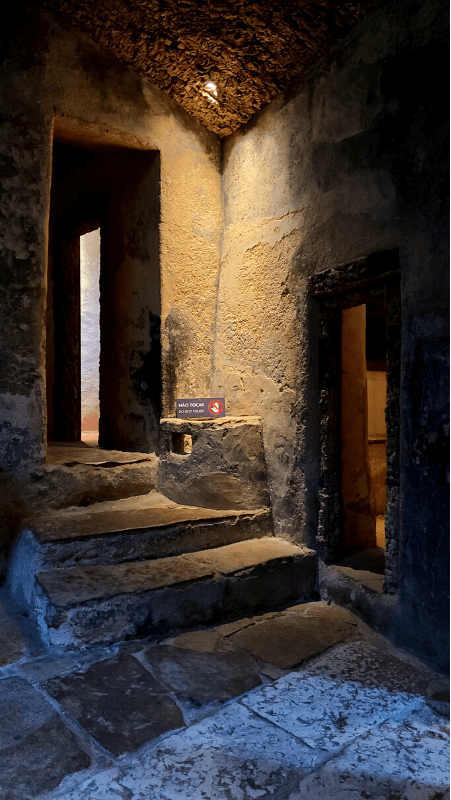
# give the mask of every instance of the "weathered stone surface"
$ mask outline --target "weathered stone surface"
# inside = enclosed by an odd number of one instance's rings
[[[45,515],[35,514],[33,520],[24,523],[24,528],[18,536],[8,568],[8,585],[19,602],[31,604],[34,590],[35,574],[43,570],[82,565],[113,564],[199,551],[249,539],[269,536],[272,532],[271,510],[263,509],[249,512],[237,511],[219,511],[188,506],[179,506],[161,495],[151,491],[148,495],[90,505],[86,508],[71,508]]]
[[[45,656],[19,665],[20,673],[26,678],[34,682],[42,682],[54,677],[74,671],[77,667],[77,663],[74,659],[67,656]]]
[[[405,725],[384,724],[350,746],[343,755],[324,765],[321,770],[307,777],[300,786],[298,791],[290,795],[290,800],[322,800],[326,797],[332,797],[336,800],[377,800],[381,798],[398,798],[402,800],[447,800],[449,795],[448,746],[448,732],[439,726],[432,716],[428,719],[412,719]]]
[[[59,785],[65,776],[87,769],[90,765],[90,757],[80,749],[75,736],[55,714],[53,718],[25,737],[18,745],[8,748],[0,753],[0,765],[2,776],[0,790],[0,800],[32,800],[39,793],[50,791]]]
[[[342,800],[385,800],[395,797],[399,800],[444,800],[448,798],[449,733],[443,720],[428,709],[422,696],[424,687],[433,673],[394,649],[379,637],[362,630],[362,641],[348,643],[335,648],[298,673],[277,681],[270,687],[254,689],[246,698],[230,702],[213,716],[170,735],[158,743],[150,742],[136,754],[124,755],[115,766],[84,778],[69,778],[50,800],[105,800],[115,796],[138,800],[183,800],[204,796],[210,800],[227,800],[231,797],[253,800],[258,796],[286,800],[324,800],[325,795]],[[148,652],[169,652],[169,659],[173,658],[173,650],[179,649],[178,666],[183,665],[184,649],[155,645]],[[324,603],[310,603],[308,611],[312,615],[325,613]],[[347,618],[342,609],[327,606],[331,614]],[[172,671],[172,680],[180,681],[180,673]],[[251,625],[270,615],[247,620]],[[198,654],[207,656],[206,664],[211,663],[211,654]],[[301,606],[301,617],[308,610]]]
[[[144,454],[140,460],[135,458],[124,462],[114,459],[100,463],[78,462],[76,457],[72,459],[71,465],[61,464],[50,464],[36,469],[33,474],[33,480],[27,501],[28,505],[41,510],[65,508],[69,506],[87,505],[98,502],[109,501],[139,495],[145,495],[156,487],[157,481],[158,461],[155,456]]]
[[[80,749],[73,733],[68,730],[49,703],[22,678],[7,678],[0,682],[0,768],[2,776],[0,784],[0,799],[5,800],[28,799],[56,787],[65,775],[87,768],[90,764],[90,757]]]
[[[386,451],[386,443],[379,441],[373,441],[369,440],[369,466],[371,485],[375,500],[375,510],[377,515],[381,515],[385,513],[386,503],[386,474],[387,470]]]
[[[0,634],[0,667],[12,663],[19,660],[24,655],[26,647],[25,639],[21,635],[17,628],[7,620],[0,618],[0,623],[1,627]]]
[[[320,588],[321,598],[335,603],[349,609],[373,628],[381,632],[387,632],[396,612],[396,597],[392,595],[387,595],[383,593],[384,576],[363,571],[361,574],[365,582],[361,581],[359,571],[335,566],[327,567],[319,560]]]
[[[266,794],[276,800],[285,800],[293,789],[298,788],[302,777],[318,764],[318,759],[311,749],[279,728],[257,717],[235,702],[212,717],[203,721],[178,734],[170,736],[155,749],[142,751],[142,757],[125,768],[108,770],[67,792],[57,793],[55,800],[103,800],[114,793],[129,795],[131,800],[146,800],[150,797],[161,800],[203,797],[213,800],[223,800],[235,796],[241,800],[254,800],[258,795],[262,797]]]
[[[261,508],[270,505],[266,477],[266,468],[261,421],[256,417],[224,417],[217,420],[164,419],[161,423],[164,446],[161,453],[158,483],[160,491],[177,502],[193,504],[218,509],[236,508],[243,509]],[[185,456],[174,452],[173,437],[188,433],[192,438],[192,449]]]
[[[430,685],[431,673],[427,668],[417,662],[412,663],[407,655],[395,650],[381,638],[373,636],[373,641],[366,638],[359,641],[348,642],[316,659],[313,663],[306,666],[306,670],[311,674],[325,675],[337,682],[349,683],[354,682],[369,689],[381,687],[390,692],[403,692],[420,697],[426,696]]]
[[[430,708],[436,713],[450,719],[450,681],[444,678],[439,678],[432,681],[428,686],[426,692],[426,701]]]
[[[355,579],[368,588],[378,587],[381,583],[380,579],[369,578],[371,573],[375,573],[380,576],[385,576],[385,551],[383,547],[377,547],[362,551],[354,555],[344,558],[335,566],[340,568],[345,567],[351,568],[352,572],[347,573],[343,572],[339,573],[352,578],[355,574]]]
[[[178,648],[192,650],[198,652],[205,652],[212,653],[221,648],[223,637],[215,630],[200,630],[182,634],[173,640],[173,645]]]
[[[150,647],[145,650],[145,657],[153,672],[160,682],[182,699],[196,706],[216,701],[223,702],[249,691],[261,684],[261,680],[255,670],[255,666],[248,657],[236,654],[205,652],[197,653],[190,650],[164,645]]]
[[[40,639],[36,623],[30,619],[28,612],[14,602],[7,589],[4,585],[0,588],[0,667],[16,662],[26,656],[32,658],[40,655],[45,651]]]
[[[356,634],[357,621],[345,610],[322,603],[318,604],[314,603],[295,607],[264,621],[259,621],[228,636],[228,641],[236,650],[247,653],[260,660],[284,669],[289,669],[315,656],[334,645],[345,641]]]
[[[405,692],[392,692],[380,687],[365,687],[356,682],[343,682],[321,675],[311,675],[301,672],[282,677],[276,683],[242,699],[244,705],[299,738],[315,750],[319,749],[331,753],[338,753],[342,748],[368,732],[375,726],[394,718],[400,720],[421,705],[421,697]],[[328,702],[325,708],[324,697]]]
[[[100,661],[88,668],[86,672],[51,680],[45,684],[45,690],[58,701],[68,714],[78,721],[100,744],[115,755],[136,750],[146,742],[170,730],[185,725],[180,710],[166,693],[164,687],[153,678],[138,661],[131,656],[124,655],[117,658]]]
[[[346,579],[350,579],[351,581],[355,582],[369,590],[381,594],[383,593],[384,583],[384,574],[379,574],[362,569],[355,569],[348,566],[334,566],[329,568]]]
[[[139,633],[185,628],[198,624],[210,624],[218,619],[235,616],[267,606],[269,602],[275,607],[302,597],[309,597],[314,585],[316,559],[313,551],[292,545],[285,541],[271,537],[258,540],[251,540],[200,552],[146,562],[56,570],[39,573],[36,602],[39,623],[50,641],[67,646],[73,641],[102,643],[131,637]]]
[[[346,265],[399,247],[402,276],[401,315],[390,299],[392,322],[387,336],[403,341],[402,359],[394,352],[394,370],[400,371],[400,382],[393,375],[387,399],[392,418],[397,404],[403,428],[392,428],[388,451],[389,490],[400,511],[389,532],[390,591],[395,591],[400,573],[399,613],[385,620],[393,635],[447,670],[449,618],[442,587],[448,584],[448,538],[441,535],[448,518],[445,477],[447,418],[448,345],[445,341],[448,313],[443,286],[448,284],[448,267],[445,263],[448,189],[438,164],[449,157],[442,148],[449,135],[443,108],[442,87],[426,78],[432,62],[439,70],[448,46],[443,37],[449,15],[444,3],[426,2],[382,6],[336,48],[334,58],[306,85],[293,90],[289,97],[273,101],[241,131],[224,142],[224,174],[225,223],[221,275],[218,290],[217,338],[212,394],[227,397],[236,414],[258,414],[263,420],[269,485],[276,532],[298,536],[310,547],[318,531],[318,493],[322,435],[329,440],[337,434],[337,421],[328,417],[319,393],[318,356],[327,345],[319,325],[318,300],[309,298],[305,287],[310,276],[324,270],[337,270],[346,281]],[[335,468],[330,472],[331,491],[325,501],[333,506],[340,499]],[[406,152],[423,152],[422,168]],[[400,540],[402,544],[402,563],[397,570]]]

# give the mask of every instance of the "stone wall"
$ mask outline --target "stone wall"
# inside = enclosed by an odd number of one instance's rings
[[[1,308],[0,355],[0,502],[2,514],[0,549],[5,545],[30,491],[38,490],[46,451],[45,340],[48,229],[51,179],[53,129],[59,141],[96,151],[106,146],[159,153],[159,241],[161,304],[161,343],[163,366],[163,414],[175,413],[175,396],[210,395],[212,348],[221,227],[220,148],[218,139],[161,92],[75,30],[61,27],[51,15],[32,3],[19,3],[14,7],[8,37],[3,37],[0,81],[2,88],[0,127],[0,181],[2,221],[0,246]],[[133,268],[140,256],[131,237],[126,241],[128,263]],[[139,296],[138,285],[131,290]]]
[[[318,338],[317,322],[306,299],[305,284],[311,274],[398,246],[401,271],[401,427],[399,447],[401,491],[399,528],[400,556],[399,623],[393,618],[398,638],[437,661],[443,660],[447,612],[443,592],[447,585],[446,480],[444,474],[447,396],[446,389],[447,265],[447,184],[440,165],[447,163],[447,116],[442,77],[446,68],[447,6],[439,2],[394,2],[377,11],[354,30],[301,88],[275,100],[239,132],[224,143],[224,203],[225,225],[216,322],[214,394],[226,396],[230,414],[259,414],[263,421],[269,481],[276,531],[309,544],[316,538],[319,438],[316,368],[309,342]]]
[[[212,334],[221,227],[220,154],[218,139],[161,92],[74,30],[63,30],[50,15],[29,4],[25,9],[19,7],[7,42],[3,43],[2,85],[4,91],[0,134],[2,206],[2,277],[4,281],[2,304],[2,360],[0,455],[2,469],[17,472],[39,463],[45,457],[44,314],[46,295],[47,236],[51,175],[52,133],[55,119],[58,139],[94,149],[104,144],[161,152],[161,222],[160,227],[162,340],[164,384],[163,406],[167,414],[173,413],[175,395],[210,394]],[[129,258],[133,261],[133,241],[128,241]]]

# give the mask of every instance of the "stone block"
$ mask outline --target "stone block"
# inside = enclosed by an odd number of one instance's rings
[[[161,421],[162,448],[159,472],[159,490],[176,502],[219,509],[254,509],[269,506],[262,426],[258,417],[225,417],[215,420],[165,419]],[[180,438],[191,436],[192,447],[180,452]]]
[[[108,659],[95,663],[84,672],[53,679],[45,684],[45,690],[60,703],[67,713],[79,723],[100,744],[116,756],[138,749],[146,742],[172,729],[183,727],[184,721],[180,710],[167,694],[165,689],[133,656],[124,655],[114,659]]]
[[[228,653],[197,652],[168,645],[159,645],[145,649],[145,659],[160,682],[177,695],[182,700],[196,706],[217,701],[223,703],[260,685],[261,681],[250,658],[242,654]]]
[[[50,704],[23,678],[8,678],[0,682],[0,800],[30,800],[39,794],[50,791],[56,787],[66,775],[88,768],[91,762],[89,756],[81,750],[74,735],[64,724]]]

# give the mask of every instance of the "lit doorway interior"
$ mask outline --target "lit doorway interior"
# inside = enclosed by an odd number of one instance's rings
[[[80,144],[55,139],[53,147],[52,178],[50,200],[47,287],[46,359],[47,435],[49,444],[98,445],[102,448],[131,452],[158,452],[161,409],[160,274],[159,262],[160,190],[160,160],[158,152],[131,149],[106,142],[92,141],[92,150],[84,139]]]
[[[90,445],[97,445],[99,434],[99,374],[100,352],[100,227],[80,237],[80,342],[81,376],[81,440]]]
[[[386,342],[384,300],[383,295],[373,301],[342,310],[341,447],[341,468],[342,528],[341,547],[342,563],[357,569],[362,569],[383,574],[385,570],[385,532],[384,517],[386,509],[386,427],[385,414],[387,390]]]

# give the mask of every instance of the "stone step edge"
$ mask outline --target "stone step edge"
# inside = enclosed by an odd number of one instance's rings
[[[36,579],[51,600],[51,595],[60,583],[60,590],[69,585],[72,578],[86,592],[82,602],[149,590],[159,589],[172,585],[184,584],[199,580],[207,579],[217,574],[234,576],[240,574],[243,570],[258,569],[281,559],[292,559],[316,554],[311,550],[301,545],[294,545],[278,537],[273,536],[247,540],[200,551],[157,559],[136,561],[109,565],[80,566],[37,572]],[[90,577],[95,577],[95,572],[103,580],[114,580],[114,587],[100,593],[99,587],[95,593],[89,597],[87,587]],[[235,555],[235,562],[232,567],[232,560]]]
[[[63,536],[59,538],[48,535],[39,529],[36,524],[29,520],[22,525],[22,532],[30,531],[42,545],[60,544],[65,542],[88,540],[95,537],[105,537],[119,534],[124,535],[149,531],[167,530],[182,525],[197,525],[208,524],[237,522],[242,519],[255,519],[267,517],[271,517],[271,509],[267,507],[245,510],[224,510],[224,516],[208,516],[196,518],[181,519],[174,521],[128,527],[119,527],[109,530],[97,530],[91,533],[76,531],[71,535]],[[63,514],[59,512],[55,516],[55,522],[58,523],[58,516]],[[102,512],[98,512],[99,522],[101,523]],[[52,521],[50,514],[45,520]],[[85,510],[88,514],[89,507]]]
[[[26,608],[33,603],[35,577],[38,572],[48,568],[68,570],[80,566],[116,565],[120,563],[151,561],[178,556],[187,553],[212,549],[243,541],[273,536],[272,511],[265,509],[258,512],[244,513],[228,517],[205,519],[200,521],[190,520],[156,528],[133,529],[101,533],[67,539],[40,542],[34,531],[25,528],[17,539],[9,560],[7,582],[11,592],[18,603]]]
[[[130,567],[146,572],[148,568],[158,573],[163,564],[154,561],[105,568],[76,568],[72,570],[77,586],[84,588],[84,596],[72,597],[66,570],[55,570],[37,575],[34,606],[38,623],[47,643],[64,647],[97,643],[110,643],[144,635],[168,635],[169,631],[192,629],[197,625],[210,625],[219,620],[238,618],[251,612],[274,610],[290,602],[297,602],[310,597],[316,578],[316,553],[308,548],[290,544],[284,540],[270,537],[264,554],[265,540],[251,540],[245,543],[248,557],[236,559],[228,568],[224,556],[237,554],[244,543],[217,548],[215,566],[212,562],[212,550],[161,560],[166,567],[154,581],[130,581]],[[86,579],[96,577],[95,571],[115,583],[108,591],[98,585],[93,593],[86,585]],[[180,576],[170,579],[170,561],[184,567]],[[195,554],[198,568],[187,575],[185,568]],[[122,571],[123,585],[119,580]],[[211,563],[206,563],[208,555]]]

